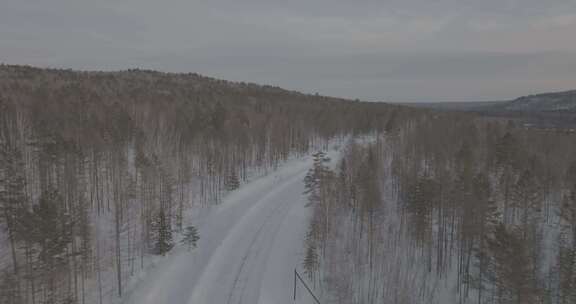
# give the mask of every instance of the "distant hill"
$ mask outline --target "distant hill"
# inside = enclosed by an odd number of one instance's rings
[[[441,110],[467,111],[478,112],[488,112],[492,113],[499,112],[546,112],[569,113],[576,113],[576,90],[570,90],[570,91],[547,93],[524,96],[513,100],[505,101],[492,101],[470,102],[440,102],[402,103],[408,106]]]
[[[569,91],[538,94],[525,96],[509,101],[477,102],[447,102],[425,103],[404,103],[403,105],[414,107],[431,109],[439,111],[452,111],[473,112],[485,116],[513,119],[534,127],[547,128],[576,128],[576,90]]]
[[[495,109],[510,111],[535,112],[576,112],[576,90],[571,90],[562,92],[540,94],[525,96],[516,99],[502,104],[496,105]]]

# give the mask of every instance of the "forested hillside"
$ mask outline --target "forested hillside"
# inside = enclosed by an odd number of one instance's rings
[[[406,103],[404,105],[421,108],[433,109],[439,111],[451,111],[472,112],[476,114],[489,117],[508,118],[525,124],[525,125],[537,128],[552,128],[575,129],[576,125],[576,90],[560,92],[547,93],[524,96],[508,101],[478,102],[470,102]]]
[[[2,65],[0,69],[0,303],[117,303],[157,257],[169,255],[176,245],[194,251],[200,237],[195,221],[220,202],[227,193],[293,158],[313,153],[314,165],[304,180],[311,218],[303,250],[302,267],[305,278],[324,303],[360,304],[371,303],[411,304],[426,303],[568,304],[576,302],[576,136],[561,130],[529,129],[506,119],[483,117],[468,113],[441,112],[377,103],[367,103],[288,91],[274,87],[223,81],[192,74],[175,74],[138,70],[118,72],[85,72]],[[332,166],[323,150],[338,140],[344,148],[336,167]]]
[[[192,74],[174,74],[137,70],[118,72],[84,72],[1,65],[0,74],[0,303],[111,303],[124,294],[128,283],[149,263],[150,257],[167,254],[180,238],[192,249],[198,237],[193,220],[201,209],[217,204],[225,193],[236,188],[250,178],[272,169],[290,157],[304,154],[333,139],[355,134],[375,133],[389,128],[393,122],[414,114],[415,110],[383,104],[355,102],[288,91],[273,87],[223,81]]]
[[[327,303],[497,303],[501,304],[576,303],[576,141],[573,133],[523,128],[503,121],[480,118],[465,114],[438,113],[404,120],[395,124],[371,143],[351,142],[339,167],[333,170],[324,165],[322,154],[318,155],[315,169],[309,172],[309,200],[314,209],[314,216],[309,228],[303,265],[308,278]]]
[[[521,97],[507,103],[500,104],[495,108],[499,108],[502,110],[514,111],[535,112],[541,111],[544,112],[560,112],[573,113],[576,108],[576,90],[572,90],[570,91],[540,94],[525,96]]]

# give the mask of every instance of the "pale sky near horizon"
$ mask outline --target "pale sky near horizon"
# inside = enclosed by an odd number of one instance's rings
[[[138,67],[173,72],[193,72],[225,79],[274,85],[306,92],[376,101],[458,101],[503,100],[533,93],[576,89],[576,0],[290,0],[284,1],[250,0],[0,0],[0,63],[96,70],[114,70]]]

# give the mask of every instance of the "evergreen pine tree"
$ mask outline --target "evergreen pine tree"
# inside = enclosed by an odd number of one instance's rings
[[[34,232],[35,241],[40,245],[41,249],[39,255],[39,260],[43,262],[49,266],[53,266],[53,262],[63,262],[63,255],[67,246],[71,241],[71,224],[69,215],[59,210],[62,198],[57,191],[47,191],[42,196],[38,205],[33,206],[33,215],[35,227]]]
[[[559,245],[558,254],[558,260],[559,288],[560,295],[559,296],[559,303],[564,304],[571,303],[575,303],[576,299],[576,250],[570,246],[567,246],[564,241],[561,241]]]
[[[157,240],[155,248],[155,252],[160,255],[164,255],[171,250],[173,246],[172,231],[170,225],[167,220],[164,211],[161,209],[158,215],[156,226],[157,232]]]
[[[318,268],[319,264],[319,259],[318,254],[314,245],[310,244],[307,247],[306,253],[303,264],[305,274],[308,276],[309,280],[315,282],[315,273]]]
[[[197,244],[197,242],[200,238],[198,234],[197,230],[195,226],[189,226],[185,228],[184,237],[181,242],[182,244],[186,245],[189,251],[193,248],[196,248]]]
[[[319,191],[321,183],[332,173],[326,165],[330,160],[323,151],[319,151],[313,155],[314,161],[313,167],[309,169],[307,174],[304,179],[305,186],[305,190],[304,194],[308,194],[309,205],[319,201],[320,196]]]
[[[235,171],[232,171],[226,178],[225,184],[227,192],[228,191],[232,191],[238,189],[240,185],[239,179]]]
[[[23,166],[21,153],[15,149],[11,149],[5,144],[0,147],[0,219],[5,223],[11,250],[14,273],[18,273],[18,265],[16,255],[16,240],[15,235],[18,217],[17,218],[18,211],[23,205],[25,201],[25,180],[23,174]]]
[[[493,238],[488,240],[488,249],[490,258],[489,263],[489,275],[485,277],[493,284],[498,293],[500,303],[536,303],[537,295],[537,290],[534,285],[536,279],[533,275],[533,265],[529,256],[532,248],[522,239],[520,231],[507,229],[502,223],[495,230]]]

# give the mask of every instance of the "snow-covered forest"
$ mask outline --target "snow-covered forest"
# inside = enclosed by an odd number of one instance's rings
[[[316,155],[316,165],[307,178],[309,200],[315,211],[306,240],[306,255],[302,262],[307,276],[326,303],[507,303],[514,304],[547,303],[576,303],[576,143],[573,133],[562,130],[527,129],[512,122],[482,119],[462,114],[437,113],[416,118],[390,120],[388,129],[371,142],[349,144],[338,167],[333,170],[325,165],[323,155]]]
[[[149,267],[178,248],[194,252],[205,237],[221,236],[226,250],[243,241],[242,230],[231,236],[199,233],[197,222],[212,208],[223,203],[230,193],[294,160],[313,156],[313,165],[303,180],[307,163],[279,177],[288,179],[278,191],[260,198],[253,193],[231,209],[259,205],[288,214],[300,181],[304,183],[310,219],[299,265],[295,265],[323,303],[343,304],[494,303],[503,304],[576,303],[576,141],[572,132],[528,128],[502,118],[488,118],[462,113],[438,112],[379,103],[369,103],[299,93],[274,87],[218,80],[194,74],[172,74],[141,70],[117,72],[85,72],[2,65],[0,69],[0,304],[120,303]],[[240,222],[247,231],[280,230],[283,226],[272,221],[255,222],[269,210],[256,208]],[[197,290],[214,282],[211,278],[203,277],[193,295],[193,299],[206,299],[219,290]],[[292,295],[258,294],[259,284],[248,297],[285,297],[285,303]],[[253,255],[240,262],[265,268]],[[327,150],[339,146],[338,158],[330,160]],[[268,250],[265,234],[259,240],[256,235],[252,240]],[[220,270],[213,263],[229,258],[223,253],[206,268]],[[235,220],[233,211],[211,218]],[[259,191],[274,184],[269,180],[253,188]],[[234,284],[249,271],[240,267]],[[244,295],[220,294],[229,301]]]
[[[193,220],[202,210],[218,204],[226,193],[235,189],[252,178],[273,170],[289,158],[302,156],[333,139],[376,131],[383,128],[392,112],[408,112],[412,110],[381,104],[355,102],[283,90],[275,87],[222,81],[191,74],[171,74],[139,70],[119,72],[82,72],[1,65],[0,73],[0,303],[110,303],[122,298],[130,281],[156,257],[166,254],[181,241],[192,250],[199,236]]]

